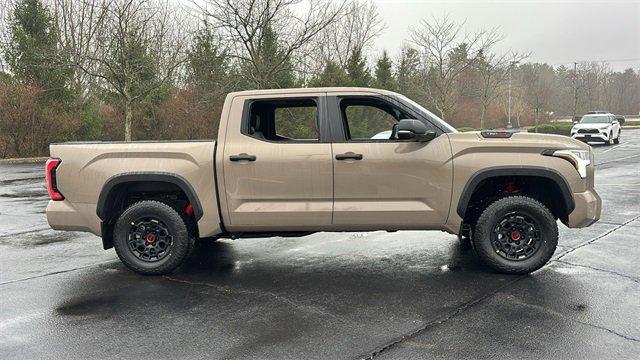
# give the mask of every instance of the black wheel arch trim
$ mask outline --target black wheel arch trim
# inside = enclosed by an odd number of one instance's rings
[[[485,169],[478,171],[468,180],[458,201],[457,210],[458,215],[463,219],[465,215],[468,204],[476,188],[483,180],[494,177],[505,176],[530,176],[547,178],[554,182],[559,188],[562,194],[565,205],[569,215],[575,208],[575,204],[571,189],[565,178],[557,171],[551,168],[530,166],[499,166]]]
[[[108,207],[108,201],[111,191],[119,184],[130,182],[142,182],[146,181],[171,183],[179,187],[186,195],[193,208],[195,218],[198,220],[203,216],[202,206],[198,198],[195,190],[187,180],[178,174],[166,172],[129,172],[116,175],[109,178],[103,186],[99,196],[96,211],[97,215],[101,220],[105,220],[107,216],[106,211]]]

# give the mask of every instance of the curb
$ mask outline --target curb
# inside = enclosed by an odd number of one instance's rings
[[[26,164],[37,164],[47,162],[45,161],[49,158],[47,157],[35,157],[31,158],[18,158],[0,159],[0,165]]]

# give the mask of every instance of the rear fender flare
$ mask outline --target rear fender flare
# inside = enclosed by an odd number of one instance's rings
[[[186,195],[193,209],[196,221],[200,219],[203,215],[202,206],[198,198],[194,189],[188,181],[178,174],[163,172],[131,172],[116,175],[108,179],[101,190],[98,200],[96,211],[99,218],[104,221],[107,217],[108,203],[114,188],[118,185],[129,182],[162,182],[174,184],[180,188]]]

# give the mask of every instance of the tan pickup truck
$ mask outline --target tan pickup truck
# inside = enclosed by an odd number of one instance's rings
[[[232,92],[226,98],[216,141],[122,142],[87,142],[52,144],[45,172],[50,199],[47,209],[48,222],[53,229],[91,232],[102,237],[105,250],[114,247],[123,264],[142,274],[167,274],[183,263],[198,241],[226,237],[302,236],[316,231],[443,230],[471,242],[479,257],[489,266],[501,272],[523,274],[539,269],[550,259],[556,248],[558,237],[557,220],[572,228],[589,226],[600,218],[601,200],[594,188],[593,155],[589,146],[570,137],[494,131],[461,133],[410,99],[392,92],[365,88],[310,88]]]

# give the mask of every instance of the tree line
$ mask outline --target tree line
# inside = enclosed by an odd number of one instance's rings
[[[526,61],[530,54],[514,51],[503,53],[495,50],[504,37],[496,27],[470,32],[464,24],[445,17],[431,17],[413,25],[398,54],[372,52],[373,42],[385,29],[375,4],[364,0],[207,0],[178,3],[167,0],[10,0],[0,5],[0,157],[44,155],[50,142],[76,140],[214,139],[224,98],[228,92],[246,89],[333,86],[377,87],[399,92],[418,102],[456,127],[497,128],[506,126],[508,110],[506,93],[511,82],[511,111],[513,126],[525,126],[563,116],[577,116],[589,110],[607,110],[620,114],[637,114],[640,110],[640,75],[638,70],[612,71],[605,62],[584,62],[557,66]]]

